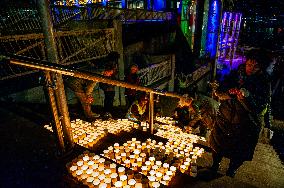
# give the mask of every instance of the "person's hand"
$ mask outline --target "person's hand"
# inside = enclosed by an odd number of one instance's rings
[[[94,99],[92,95],[88,95],[86,99],[86,102],[90,104],[92,104],[94,101]]]
[[[234,95],[236,95],[238,99],[243,99],[244,98],[244,94],[241,90],[234,88],[233,88],[229,90],[229,94]]]

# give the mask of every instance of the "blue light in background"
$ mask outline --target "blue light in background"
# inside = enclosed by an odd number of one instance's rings
[[[121,5],[124,10],[126,7],[126,0],[121,0]]]
[[[164,9],[165,7],[164,1],[165,2],[164,0],[154,0],[154,4],[153,9],[156,11],[160,11]]]
[[[207,28],[206,47],[205,51],[208,53],[209,53],[211,59],[214,58],[215,58],[217,49],[218,33],[220,25],[221,7],[222,5],[221,0],[210,0],[209,3],[208,21]]]
[[[105,6],[107,5],[107,0],[102,0],[102,5]]]

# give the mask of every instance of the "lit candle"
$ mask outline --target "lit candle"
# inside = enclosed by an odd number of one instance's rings
[[[152,187],[155,188],[156,188],[160,187],[160,183],[158,182],[152,182]]]
[[[92,177],[96,178],[97,177],[101,174],[98,172],[93,172],[92,175]]]
[[[115,143],[114,146],[115,149],[119,149],[119,143]]]
[[[86,165],[84,165],[80,168],[85,171],[88,169],[88,166]]]
[[[107,188],[107,184],[105,183],[100,183],[99,186],[99,188]]]
[[[77,178],[80,179],[81,179],[81,174],[82,176],[83,172],[82,170],[77,170],[76,173]]]
[[[90,175],[91,174],[93,173],[93,169],[87,169],[86,174]]]
[[[104,174],[100,174],[98,177],[100,181],[104,181],[105,177],[105,175]]]
[[[142,166],[141,169],[142,169],[142,173],[145,175],[147,175],[147,173],[148,167],[146,166]]]
[[[79,168],[76,166],[71,166],[70,169],[71,174],[74,176],[76,175],[76,170]]]
[[[98,168],[99,173],[102,174],[104,173],[104,170],[105,168],[101,166],[101,167]]]
[[[154,165],[155,157],[149,157],[149,161],[151,162],[151,165]]]
[[[185,173],[186,169],[187,169],[185,165],[181,165],[180,168],[181,173]]]
[[[93,181],[93,185],[96,187],[98,187],[100,183],[100,180],[98,179],[94,179]]]
[[[104,173],[107,179],[108,177],[109,179],[111,172],[111,170],[110,169],[106,169],[105,168]]]
[[[95,171],[96,170],[98,170],[98,166],[99,168],[98,164],[94,164],[90,167]]]
[[[105,166],[104,162],[105,164],[105,159],[104,158],[100,158],[99,161],[99,167],[104,167]]]
[[[128,184],[129,185],[131,186],[129,187],[135,187],[136,181],[133,179],[129,179]]]
[[[143,188],[142,183],[136,183],[135,186],[135,188],[142,188],[142,186]]]
[[[121,181],[123,186],[125,186],[127,183],[127,176],[125,175],[121,175],[120,177],[120,181]]]
[[[154,176],[156,173],[156,171],[154,170],[152,170],[149,172],[150,176]]]
[[[160,161],[156,161],[156,164],[159,168],[162,164],[162,162]]]
[[[137,159],[137,163],[138,167],[141,167],[142,165],[142,161],[143,161],[141,157],[140,157],[138,158]]]
[[[130,163],[134,163],[135,161],[135,155],[131,155],[129,156],[130,158]]]
[[[89,160],[89,156],[84,156],[83,158],[83,162],[84,160],[85,162]]]
[[[154,171],[158,171],[157,170],[159,167],[156,165],[153,165],[152,168]]]
[[[163,174],[161,172],[157,172],[156,175],[156,177],[157,181],[161,181]]]
[[[156,179],[155,176],[148,176],[149,182],[150,180],[149,184],[152,185],[153,181],[154,183]]]
[[[116,164],[115,163],[111,163],[110,165],[110,169],[112,173],[115,173],[116,171]]]
[[[125,168],[124,167],[120,167],[119,166],[118,171],[119,176],[126,174],[125,173]]]
[[[81,160],[77,162],[77,166],[81,167],[82,166],[84,162]]]
[[[111,178],[106,178],[104,181],[105,184],[107,184],[107,187],[110,188],[111,186]]]
[[[94,178],[92,177],[88,177],[86,181],[88,186],[94,185],[93,184]]]
[[[126,159],[124,162],[126,166],[126,167],[130,168],[131,162],[130,164],[130,160]]]
[[[122,162],[123,161],[127,160],[126,159],[126,153],[121,153]]]
[[[111,177],[112,183],[113,184],[117,181],[117,177],[118,177],[117,173],[112,173],[110,177]]]
[[[88,162],[88,166],[91,166],[95,163],[93,162],[95,161],[91,160],[89,161]]]
[[[165,185],[169,185],[168,184],[170,180],[170,177],[168,175],[164,175],[166,176],[163,176],[163,180],[165,181]]]

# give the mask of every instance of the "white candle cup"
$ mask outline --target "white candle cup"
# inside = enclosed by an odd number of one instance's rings
[[[78,168],[78,166],[71,166],[69,169],[69,170],[73,177],[74,176],[76,175],[76,172]]]
[[[135,186],[135,188],[142,188],[142,186],[143,188],[142,183],[136,183]]]
[[[86,172],[86,174],[91,175],[93,173],[93,169],[87,169]]]
[[[86,171],[88,169],[88,165],[84,165],[80,167],[82,168],[81,169],[84,171]]]
[[[129,179],[128,184],[129,186],[130,184],[130,187],[134,188],[136,183],[136,180],[134,179]]]
[[[118,174],[117,173],[112,173],[110,177],[111,177],[112,183],[112,184],[116,184],[114,183],[118,181],[117,180]]]
[[[127,185],[127,176],[125,175],[121,175],[120,177],[120,181],[121,181],[123,186]]]
[[[158,182],[152,182],[152,187],[155,188],[159,188],[160,187],[160,183]]]
[[[100,183],[99,186],[99,188],[107,188],[107,184],[105,183]]]
[[[99,187],[100,183],[100,180],[98,179],[94,179],[93,182],[94,187]]]
[[[146,176],[148,172],[148,167],[146,166],[142,166],[141,169],[143,174]]]
[[[150,176],[155,176],[156,172],[155,170],[150,170],[152,171],[149,171]]]
[[[111,178],[105,178],[104,183],[107,184],[107,188],[110,188],[111,186],[111,181],[112,183]]]
[[[156,176],[157,181],[161,181],[161,180],[163,176],[164,175],[160,172],[158,172],[157,171]]]
[[[121,164],[122,162],[121,156],[116,156],[115,158],[117,163]]]
[[[116,181],[118,182],[114,182],[116,183],[114,184],[116,188],[122,188],[123,186],[121,181]]]
[[[130,160],[126,159],[124,162],[125,166],[128,168],[130,168],[131,164]]]
[[[126,159],[126,153],[121,153],[121,157],[122,161],[125,161]]]
[[[91,166],[95,163],[93,162],[95,161],[92,160],[88,161],[87,165],[88,163],[88,166]]]
[[[110,165],[110,169],[112,173],[115,173],[116,171],[116,164],[115,163],[111,163]]]
[[[83,173],[83,171],[81,170],[77,170],[76,173],[76,178],[79,180],[81,180],[81,176]]]
[[[100,181],[104,181],[105,177],[106,178],[104,174],[100,174],[98,177],[98,178]]]
[[[119,176],[125,175],[125,168],[124,167],[120,167],[119,166],[118,171]]]
[[[159,169],[158,165],[153,165],[152,168],[154,171],[157,171],[158,167]]]
[[[96,178],[101,174],[98,172],[93,172],[91,175],[92,177]]]
[[[136,163],[132,163],[132,167],[134,171],[137,171],[138,167],[138,164]]]
[[[105,169],[104,172],[104,176],[105,174],[106,178],[109,178],[111,173],[111,170],[109,169]]]
[[[77,166],[79,167],[83,166],[84,162],[83,160],[79,160],[78,162],[77,160]]]
[[[130,163],[134,163],[136,158],[135,159],[135,155],[131,155],[129,156],[130,158]]]
[[[141,167],[142,165],[143,160],[140,156],[138,159],[137,157],[137,163],[138,167]]]
[[[119,149],[119,143],[115,143],[114,146],[115,149]]]
[[[84,163],[85,162],[89,161],[89,156],[84,156],[83,159]]]

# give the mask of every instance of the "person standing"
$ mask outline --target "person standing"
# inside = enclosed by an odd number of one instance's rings
[[[139,69],[138,65],[134,64],[132,66],[131,64],[130,70],[127,76],[126,77],[125,81],[130,84],[140,85],[139,84],[139,80],[138,73]],[[135,89],[131,89],[127,88],[126,87],[125,94],[127,98],[127,108],[129,108],[133,103],[136,99],[136,95],[137,93]]]
[[[250,52],[247,56],[247,60],[244,67],[244,71],[241,76],[239,81],[229,83],[225,86],[231,86],[231,90],[229,88],[227,97],[222,96],[220,108],[216,118],[216,122],[209,138],[210,147],[212,148],[213,164],[211,168],[213,171],[217,172],[222,158],[224,156],[230,159],[230,163],[226,175],[234,177],[236,172],[243,162],[252,160],[255,148],[259,138],[260,133],[264,126],[263,123],[263,118],[266,111],[269,100],[270,89],[269,84],[269,79],[266,71],[271,62],[263,55],[264,53],[260,50]],[[222,95],[216,93],[217,97]]]
[[[70,76],[65,79],[65,82],[66,84],[75,94],[82,106],[83,111],[85,116],[88,120],[94,120],[94,119],[99,117],[100,115],[93,112],[92,111],[91,107],[94,101],[93,95],[93,91],[97,83],[97,82],[92,81],[90,80],[82,79]]]

